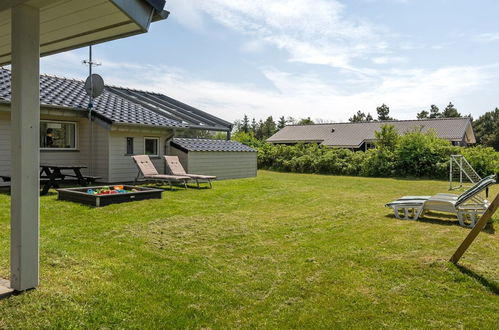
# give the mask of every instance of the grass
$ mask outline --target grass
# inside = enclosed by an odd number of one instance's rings
[[[498,236],[492,231],[481,233],[457,267],[447,261],[469,230],[459,226],[454,218],[434,218],[416,222],[396,220],[382,204],[404,194],[424,195],[447,191],[447,182],[289,174],[260,171],[258,178],[217,182],[212,190],[165,191],[162,199],[93,208],[56,200],[56,195],[41,197],[41,286],[37,289],[0,301],[0,328],[64,327],[79,328],[344,328],[492,328],[499,323],[499,281]],[[0,277],[8,277],[9,233],[8,196],[0,193]],[[499,192],[497,184],[492,190],[493,195]]]

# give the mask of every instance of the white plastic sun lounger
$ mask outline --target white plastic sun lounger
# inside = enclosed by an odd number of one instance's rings
[[[433,211],[456,214],[460,224],[468,227],[472,227],[487,208],[489,204],[487,200],[480,197],[479,194],[490,186],[496,183],[492,175],[483,179],[472,187],[460,195],[450,194],[439,194],[432,196],[405,196],[392,202],[385,204],[385,206],[393,208],[395,215],[398,219],[417,220],[425,211]],[[468,217],[471,223],[466,225],[465,221]]]
[[[459,197],[464,195],[471,191],[472,191],[478,187],[484,182],[491,179],[494,179],[495,175],[491,175],[483,178],[471,187],[461,194],[460,195],[448,193],[439,193],[435,195],[431,196],[404,196],[398,199],[397,200],[397,201],[408,200],[427,200],[431,198],[432,197],[437,197],[440,199],[442,199],[457,200]],[[475,196],[476,202],[480,202],[479,197]]]
[[[132,157],[137,166],[139,171],[135,180],[135,182],[139,180],[141,176],[147,180],[163,182],[167,182],[172,190],[172,182],[179,182],[183,183],[184,187],[187,188],[187,182],[191,178],[187,176],[173,175],[169,175],[159,174],[154,165],[150,159],[148,155],[137,155]]]

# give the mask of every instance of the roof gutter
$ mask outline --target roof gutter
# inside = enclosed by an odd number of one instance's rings
[[[162,9],[165,5],[165,1],[149,0],[136,0],[132,1],[128,0],[110,0],[113,4],[141,28],[142,32],[147,32],[151,23],[151,22],[160,20],[168,18],[169,12]]]

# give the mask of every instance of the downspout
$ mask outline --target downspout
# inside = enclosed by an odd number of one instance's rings
[[[170,144],[171,140],[175,137],[176,133],[176,129],[174,128],[171,135],[167,138],[165,139],[164,154],[165,155],[171,155],[171,148]],[[164,173],[167,173],[167,169],[166,162],[164,162]]]

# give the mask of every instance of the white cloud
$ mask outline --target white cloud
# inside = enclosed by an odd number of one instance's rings
[[[245,114],[258,119],[272,114],[275,118],[283,116],[322,118],[334,121],[345,121],[359,109],[373,113],[379,104],[386,103],[391,107],[393,116],[400,119],[414,118],[417,112],[433,103],[443,105],[452,100],[456,104],[460,104],[463,98],[486,85],[491,77],[489,72],[493,69],[497,69],[499,65],[483,67],[464,66],[460,67],[448,67],[432,70],[413,69],[409,70],[397,70],[393,69],[365,81],[365,87],[360,90],[347,89],[349,82],[342,79],[335,82],[325,82],[321,77],[311,74],[299,74],[284,72],[274,69],[265,69],[261,71],[276,88],[264,89],[255,85],[226,83],[197,78],[195,74],[165,66],[155,66],[117,63],[103,59],[104,65],[97,70],[103,75],[106,83],[145,90],[160,92],[230,121],[240,118]],[[44,69],[56,74],[72,65],[66,61],[73,62],[78,56],[60,54],[43,60]],[[350,82],[353,87],[358,84],[357,79]]]
[[[499,33],[495,32],[497,33],[484,33],[477,35],[475,39],[480,42],[492,42],[499,41]]]
[[[199,24],[199,19],[205,15],[226,27],[244,34],[255,40],[263,41],[288,52],[290,61],[314,64],[321,64],[351,70],[357,70],[352,63],[356,59],[366,58],[373,54],[384,54],[389,45],[385,39],[388,33],[381,34],[381,29],[372,25],[367,22],[347,17],[344,6],[338,0],[256,0],[252,1],[238,0],[214,0],[210,1],[192,0],[189,6],[183,6],[180,11],[171,15],[180,23],[190,26]],[[168,2],[174,8],[185,1],[177,0]]]
[[[175,1],[169,1],[167,6],[169,11],[171,12],[170,17],[178,21],[182,24],[188,27],[197,31],[202,31],[203,27],[203,20],[202,13],[196,9],[197,1],[173,0]]]
[[[372,58],[372,62],[376,64],[392,64],[405,63],[409,60],[405,57],[397,56],[383,56],[379,57],[376,57]]]
[[[389,33],[368,23],[349,18],[345,12],[345,7],[336,0],[256,0],[252,1],[234,0],[188,1],[172,0],[167,3],[172,11],[172,18],[189,27],[199,31],[205,31],[206,15],[225,27],[243,33],[245,42],[239,45],[243,51],[257,53],[270,46],[286,51],[290,62],[327,65],[341,70],[322,72],[312,65],[298,72],[289,72],[267,65],[263,68],[256,68],[274,87],[268,89],[249,83],[229,83],[204,79],[186,69],[157,65],[140,64],[102,60],[104,65],[96,70],[102,73],[107,83],[129,87],[160,92],[231,121],[240,118],[245,114],[256,118],[284,116],[322,118],[338,121],[345,121],[358,110],[374,113],[376,107],[385,102],[392,108],[392,116],[401,119],[414,118],[416,113],[432,104],[445,105],[451,100],[465,113],[476,111],[481,100],[470,96],[491,86],[490,82],[497,74],[499,65],[479,66],[447,66],[430,69],[411,68],[407,69],[395,69],[397,64],[408,63],[410,59],[397,53],[394,48],[412,50],[426,47],[407,38],[391,44]],[[80,51],[58,55],[44,59],[44,71],[82,77],[86,76],[86,67],[80,64],[86,53]],[[460,108],[459,104],[468,104],[472,111]],[[481,38],[495,39],[492,33]],[[360,68],[358,62],[370,64]],[[291,65],[286,65],[286,70],[293,70]],[[335,75],[332,80],[330,72]]]
[[[244,42],[241,46],[241,50],[242,50],[249,53],[261,53],[265,48],[265,43],[261,40],[251,40]]]

